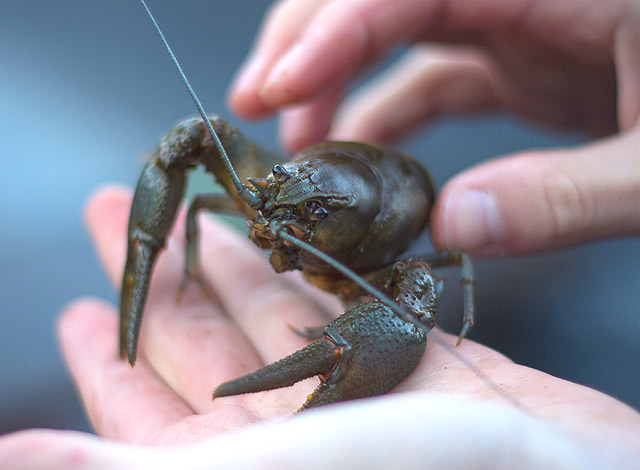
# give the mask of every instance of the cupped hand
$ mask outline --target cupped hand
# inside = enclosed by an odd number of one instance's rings
[[[441,115],[469,115],[500,109],[549,126],[575,129],[607,137],[579,148],[529,151],[481,164],[460,173],[443,186],[431,219],[432,240],[437,247],[465,249],[477,256],[531,253],[601,238],[640,233],[640,157],[637,150],[640,146],[640,3],[630,0],[599,1],[509,0],[397,0],[285,0],[278,2],[267,17],[254,48],[230,91],[229,102],[235,113],[247,118],[258,118],[277,110],[282,110],[281,140],[292,151],[325,137],[386,143]],[[413,44],[403,62],[339,109],[345,89],[358,73],[399,45]]]
[[[182,274],[184,240],[181,216],[154,273],[142,328],[138,361],[133,369],[118,356],[117,313],[114,307],[97,299],[78,299],[65,309],[58,327],[64,355],[94,429],[105,440],[75,432],[29,431],[0,438],[0,468],[32,469],[93,468],[261,468],[275,463],[278,468],[399,467],[443,468],[469,465],[473,468],[512,468],[516,465],[542,468],[569,463],[587,468],[637,458],[640,435],[640,415],[629,407],[599,392],[517,365],[491,349],[467,340],[454,349],[456,337],[434,330],[429,334],[427,350],[416,370],[387,396],[319,408],[290,417],[318,381],[312,378],[291,388],[212,400],[211,393],[217,384],[281,357],[303,346],[306,341],[291,332],[290,327],[322,325],[341,311],[335,300],[306,286],[296,275],[275,275],[264,256],[244,238],[212,219],[202,218],[202,250],[204,274],[215,298],[207,298],[193,285],[178,305],[174,299]],[[88,205],[85,219],[109,278],[118,286],[124,260],[126,227],[131,198],[129,190],[107,187],[96,194]]]

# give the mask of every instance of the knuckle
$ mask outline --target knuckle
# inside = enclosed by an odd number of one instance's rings
[[[593,200],[574,174],[557,165],[553,165],[543,172],[542,178],[546,207],[550,220],[552,236],[563,238],[574,233],[581,227],[592,225],[594,218],[594,207]]]

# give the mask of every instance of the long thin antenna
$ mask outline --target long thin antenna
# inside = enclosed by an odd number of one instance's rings
[[[201,103],[190,84],[179,63],[159,26],[150,10],[144,0],[140,0],[157,31],[188,92],[204,122],[205,125],[212,138],[226,169],[230,176],[232,182],[241,197],[253,207],[252,203],[256,200],[253,193],[244,185],[240,181],[234,169],[218,136],[210,122],[206,113]],[[251,193],[250,197],[247,193]]]

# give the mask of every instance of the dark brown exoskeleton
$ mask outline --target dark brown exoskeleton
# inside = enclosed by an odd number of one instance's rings
[[[204,282],[199,269],[196,216],[199,210],[236,211],[249,218],[249,237],[261,248],[271,250],[270,261],[275,271],[301,270],[309,282],[340,297],[350,308],[322,330],[311,328],[303,335],[316,340],[301,350],[277,362],[215,388],[214,398],[283,387],[319,374],[321,383],[302,408],[389,392],[416,367],[426,348],[426,333],[435,323],[436,303],[443,283],[431,273],[430,265],[461,264],[464,299],[464,322],[461,339],[473,322],[472,289],[473,275],[470,261],[464,253],[449,251],[399,260],[411,242],[424,230],[435,195],[429,175],[416,161],[405,155],[362,143],[328,142],[310,147],[294,156],[290,162],[280,164],[276,156],[259,148],[221,118],[209,119],[241,180],[248,182],[237,189],[201,119],[185,120],[164,137],[152,159],[146,164],[136,190],[129,223],[127,259],[122,287],[120,352],[135,363],[137,338],[154,260],[165,242],[183,196],[187,170],[200,164],[230,193],[197,196],[188,211],[185,278]],[[335,261],[329,264],[294,241],[306,242]],[[358,283],[336,267],[335,260],[366,280]],[[372,292],[366,285],[375,287],[374,300],[357,303]]]
[[[137,185],[129,220],[127,259],[123,277],[120,308],[120,353],[134,365],[139,331],[153,266],[170,230],[183,196],[187,170],[201,164],[229,193],[196,196],[187,214],[185,275],[182,290],[190,278],[205,286],[199,266],[197,216],[198,210],[237,212],[249,219],[249,236],[260,248],[271,250],[270,263],[277,272],[300,269],[311,284],[338,295],[349,309],[322,329],[308,327],[302,335],[314,341],[294,354],[237,379],[219,385],[212,395],[219,397],[286,387],[308,377],[319,376],[322,381],[301,408],[386,393],[399,383],[416,367],[426,349],[426,334],[435,324],[436,305],[443,282],[432,274],[430,266],[461,264],[464,312],[460,341],[473,323],[473,272],[470,260],[463,252],[451,251],[400,259],[412,241],[424,231],[435,195],[428,173],[411,157],[363,143],[347,142],[326,142],[299,152],[288,164],[248,140],[221,118],[207,117],[147,7],[148,11],[203,118],[184,121],[167,134],[145,167]]]

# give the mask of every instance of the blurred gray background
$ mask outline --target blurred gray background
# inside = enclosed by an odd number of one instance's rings
[[[134,0],[87,1],[71,0],[60,1],[3,1],[0,10],[0,275],[0,433],[31,427],[89,429],[59,355],[54,333],[55,320],[61,307],[74,296],[93,295],[116,301],[116,291],[107,281],[95,257],[82,223],[83,200],[99,185],[113,181],[133,185],[140,170],[142,157],[176,121],[196,113],[141,6]],[[603,391],[640,408],[640,367],[639,267],[640,239],[625,239],[596,243],[533,257],[477,262],[478,319],[471,336],[505,353],[518,362]],[[224,102],[226,88],[248,49],[269,1],[264,0],[220,1],[149,2],[208,111],[228,115]],[[473,162],[516,150],[580,143],[581,136],[548,132],[497,115],[463,121],[444,120],[398,146],[424,160],[438,185]],[[447,271],[450,279],[438,320],[445,329],[459,330],[460,304],[456,271]],[[266,145],[277,149],[275,121],[243,125],[246,133]]]

